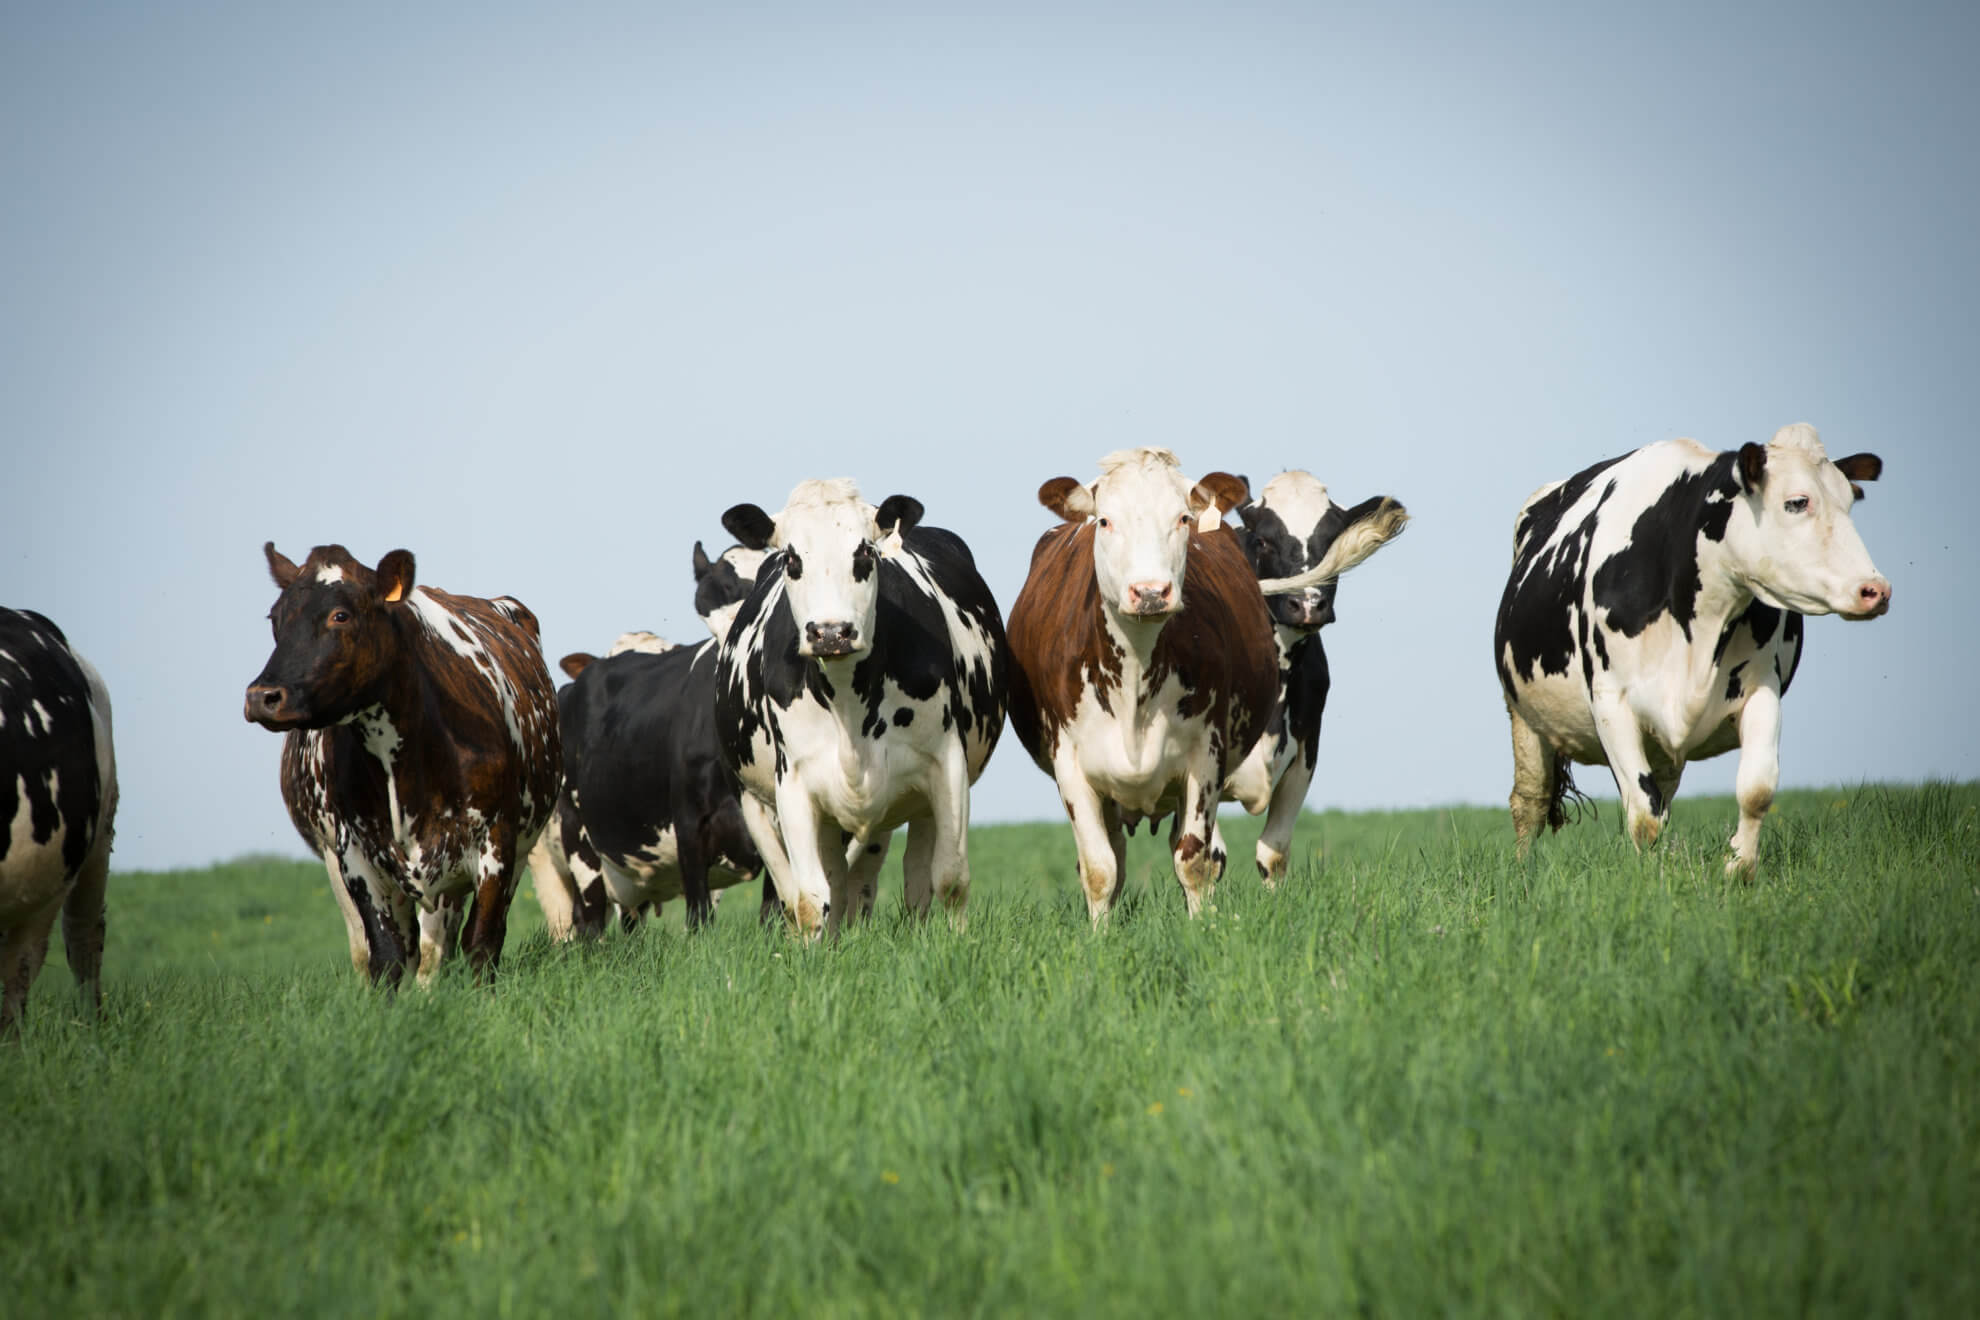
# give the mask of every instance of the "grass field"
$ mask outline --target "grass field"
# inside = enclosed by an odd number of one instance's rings
[[[1107,933],[1089,934],[1063,825],[978,829],[968,931],[903,919],[896,871],[874,922],[827,950],[758,931],[752,893],[737,892],[701,936],[664,927],[582,948],[551,948],[530,894],[518,898],[502,977],[488,990],[455,969],[430,992],[377,993],[357,983],[320,868],[278,860],[112,878],[104,1020],[82,1025],[58,953],[38,985],[22,1042],[0,1050],[0,1251],[5,1315],[568,1314],[1753,1315],[1980,1315],[1980,784],[1786,793],[1767,827],[1758,882],[1729,886],[1719,869],[1732,803],[1680,800],[1667,840],[1640,860],[1620,838],[1613,806],[1514,862],[1504,812],[1468,809],[1308,817],[1292,882],[1274,894],[1236,864],[1204,920],[1189,922],[1156,849],[1137,839],[1129,895]],[[1226,821],[1235,859],[1248,859],[1255,822]]]

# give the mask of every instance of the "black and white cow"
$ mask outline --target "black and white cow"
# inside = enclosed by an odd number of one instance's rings
[[[1295,824],[1313,779],[1322,719],[1330,687],[1330,672],[1319,630],[1334,621],[1337,580],[1331,579],[1298,592],[1266,597],[1277,641],[1279,687],[1277,704],[1262,736],[1225,786],[1225,795],[1255,814],[1270,809],[1256,848],[1256,865],[1268,887],[1283,878]],[[1266,483],[1259,497],[1236,508],[1243,527],[1237,537],[1260,580],[1290,578],[1318,564],[1336,544],[1368,546],[1347,555],[1356,564],[1403,530],[1408,515],[1398,501],[1378,495],[1347,509],[1331,501],[1327,487],[1306,471],[1281,472]]]
[[[1867,452],[1830,462],[1813,427],[1785,426],[1769,441],[1718,454],[1689,439],[1658,442],[1544,487],[1526,501],[1516,522],[1514,566],[1496,618],[1495,660],[1511,720],[1515,774],[1510,806],[1522,856],[1542,826],[1561,827],[1569,761],[1610,767],[1621,796],[1628,833],[1639,849],[1653,843],[1664,826],[1685,763],[1741,749],[1735,788],[1741,814],[1726,872],[1750,876],[1756,864],[1759,828],[1777,787],[1780,704],[1801,656],[1804,613],[1871,619],[1888,610],[1892,587],[1874,566],[1850,516],[1862,482],[1878,478],[1882,461]]]
[[[397,549],[367,568],[339,545],[319,546],[300,567],[267,544],[263,549],[280,594],[270,613],[276,648],[244,698],[246,719],[286,734],[281,775],[284,798],[299,834],[324,861],[347,924],[353,964],[373,978],[396,984],[417,949],[417,976],[428,981],[452,945],[471,895],[475,917],[464,943],[477,972],[491,975],[499,959],[520,864],[555,810],[560,761],[555,693],[539,647],[536,616],[513,598],[479,599],[416,585],[413,555]]]
[[[118,791],[108,693],[96,670],[70,647],[60,628],[36,612],[0,608],[0,993],[0,1035],[16,1031],[33,982],[42,967],[56,914],[61,913],[67,957],[88,1014],[96,1012],[105,928],[105,895]]]
[[[623,634],[603,660],[583,652],[566,656],[559,664],[574,681],[558,691],[566,776],[556,819],[530,857],[536,888],[554,939],[599,935],[613,905],[629,929],[643,913],[674,897],[686,897],[690,926],[707,920],[719,891],[764,870],[741,822],[737,787],[721,761],[713,730],[713,656],[764,557],[761,552],[734,545],[712,562],[697,541],[693,556],[697,608],[712,636],[695,647],[675,647],[647,631]],[[775,886],[765,877],[765,903],[771,904]]]
[[[746,820],[761,852],[787,849],[788,880],[772,867],[785,907],[805,933],[838,929],[847,916],[871,909],[875,875],[892,829],[909,825],[904,871],[908,907],[924,914],[934,893],[959,920],[968,896],[968,793],[994,748],[1004,725],[1008,655],[1000,613],[965,544],[950,531],[920,525],[922,505],[908,496],[892,495],[877,508],[862,501],[852,481],[804,481],[774,518],[751,503],[729,508],[722,522],[745,546],[770,552],[734,623],[718,664],[717,713],[724,758],[746,789]]]

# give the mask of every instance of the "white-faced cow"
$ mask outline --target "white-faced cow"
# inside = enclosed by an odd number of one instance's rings
[[[1334,621],[1337,581],[1329,579],[1303,590],[1267,598],[1276,637],[1279,686],[1277,700],[1263,734],[1225,786],[1225,795],[1253,814],[1270,809],[1256,847],[1256,865],[1268,887],[1284,876],[1294,827],[1314,776],[1322,718],[1330,687],[1330,672],[1319,630]],[[1260,580],[1288,578],[1318,565],[1338,543],[1343,548],[1336,562],[1360,562],[1400,532],[1407,521],[1407,511],[1389,496],[1376,496],[1347,509],[1333,502],[1325,486],[1307,471],[1284,471],[1267,482],[1257,500],[1238,506],[1240,544]]]
[[[745,818],[761,853],[787,848],[788,863],[771,865],[785,906],[803,931],[836,930],[853,911],[870,912],[875,874],[893,828],[909,825],[904,871],[908,907],[925,914],[932,892],[959,921],[968,895],[968,791],[990,756],[1003,727],[1008,655],[1000,613],[964,542],[944,529],[920,526],[921,503],[902,494],[868,506],[849,480],[802,482],[774,518],[755,505],[735,505],[723,523],[745,546],[770,552],[722,650],[718,669],[717,714],[724,758],[747,790]]]
[[[1041,486],[1039,501],[1065,521],[1041,536],[1010,619],[1012,724],[1037,764],[1054,778],[1070,819],[1089,913],[1097,925],[1110,912],[1124,878],[1125,819],[1174,814],[1169,843],[1189,912],[1198,913],[1224,866],[1214,815],[1225,784],[1265,731],[1278,691],[1276,649],[1264,592],[1295,593],[1334,577],[1351,565],[1345,537],[1315,566],[1262,584],[1221,516],[1249,498],[1244,480],[1221,471],[1192,482],[1167,449],[1143,448],[1109,454],[1092,485],[1059,476]]]
[[[464,944],[477,973],[491,975],[500,957],[519,864],[551,817],[558,796],[560,752],[555,696],[533,613],[513,598],[477,599],[414,584],[414,556],[397,549],[368,569],[339,545],[316,547],[300,568],[267,544],[265,554],[280,595],[271,612],[275,651],[245,695],[246,718],[286,734],[280,782],[292,820],[305,841],[323,859],[347,921],[353,963],[374,978],[397,984],[417,945],[417,975],[429,980],[452,944],[470,895],[474,916]]]
[[[1727,873],[1750,876],[1756,864],[1759,828],[1777,787],[1780,701],[1799,663],[1805,614],[1837,613],[1852,619],[1876,618],[1890,606],[1891,586],[1875,569],[1850,516],[1861,487],[1882,471],[1878,457],[1860,453],[1831,463],[1812,426],[1783,427],[1768,443],[1717,454],[1688,439],[1658,442],[1543,488],[1527,500],[1516,521],[1514,565],[1496,620],[1495,659],[1511,719],[1515,774],[1510,803],[1521,854],[1541,827],[1562,825],[1569,762],[1609,766],[1620,792],[1628,834],[1640,849],[1657,839],[1686,763],[1740,748],[1736,793],[1741,813]]]
[[[743,822],[736,781],[721,760],[715,724],[715,671],[719,643],[713,636],[694,647],[633,646],[601,660],[579,653],[560,662],[575,681],[558,691],[566,780],[555,834],[575,891],[575,914],[563,924],[588,935],[602,929],[606,899],[617,906],[630,926],[640,913],[677,896],[686,898],[690,929],[712,916],[715,892],[761,874],[764,865]],[[713,633],[719,622],[731,622],[763,559],[761,552],[735,546],[711,563],[698,542],[694,549],[698,609]],[[599,893],[594,901],[588,875],[595,875]],[[545,893],[545,879],[539,870],[538,893]]]
[[[60,912],[68,961],[89,1015],[96,1012],[105,928],[105,893],[118,793],[108,693],[97,671],[72,648],[56,625],[33,611],[0,608],[0,1036],[16,1031],[33,982],[43,964],[53,923]]]

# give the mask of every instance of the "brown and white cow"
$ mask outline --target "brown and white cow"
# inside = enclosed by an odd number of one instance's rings
[[[280,595],[271,611],[276,650],[246,693],[245,717],[286,736],[280,781],[293,823],[325,863],[347,922],[353,963],[372,977],[396,984],[418,943],[417,976],[428,981],[452,944],[470,894],[475,916],[464,943],[477,973],[491,974],[499,960],[519,866],[553,813],[561,779],[556,701],[533,614],[517,600],[462,597],[414,583],[414,556],[395,549],[369,569],[338,545],[316,547],[299,567],[270,544],[264,550]]]

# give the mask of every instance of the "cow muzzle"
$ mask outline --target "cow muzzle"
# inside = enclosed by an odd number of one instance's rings
[[[866,649],[854,624],[842,622],[809,622],[804,625],[801,653],[813,658],[840,658],[853,655]]]
[[[266,684],[253,684],[247,688],[244,706],[244,715],[247,720],[273,730],[284,730],[300,725],[305,717],[295,706],[291,693],[286,687]]]
[[[1129,583],[1123,612],[1129,615],[1143,617],[1171,614],[1177,607],[1174,581],[1158,582]]]
[[[1855,609],[1842,612],[1845,618],[1854,621],[1862,621],[1878,617],[1889,611],[1893,592],[1888,580],[1876,578],[1861,582],[1854,595]]]

